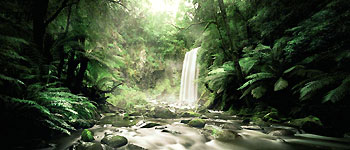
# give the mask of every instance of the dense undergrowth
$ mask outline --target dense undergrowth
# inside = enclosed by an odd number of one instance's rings
[[[223,12],[219,1],[195,1],[198,6],[196,20],[209,22],[203,29],[205,30],[201,38],[195,43],[202,48],[199,61],[203,62],[201,68],[202,83],[206,85],[207,89],[213,93],[210,97],[211,101],[210,108],[233,111],[237,113],[242,109],[249,114],[261,113],[262,109],[268,111],[260,115],[261,118],[270,111],[270,107],[276,108],[280,116],[276,122],[286,122],[285,118],[301,118],[313,115],[321,119],[324,126],[323,131],[327,132],[322,134],[342,136],[343,132],[348,132],[347,125],[350,105],[349,100],[349,82],[350,76],[348,68],[350,59],[349,40],[349,5],[345,0],[302,1],[262,1],[258,0],[240,1],[225,1],[226,12]],[[239,65],[235,65],[236,61]]]
[[[178,70],[169,70],[165,59],[175,61],[181,58],[183,54],[191,44],[181,39],[183,35],[177,34],[177,29],[165,22],[176,21],[174,17],[167,14],[144,12],[151,5],[142,1],[130,1],[126,2],[105,0],[100,1],[78,0],[50,0],[38,1],[34,0],[26,1],[0,1],[0,66],[0,84],[1,88],[0,97],[1,117],[7,139],[6,145],[18,146],[27,144],[36,139],[47,138],[63,134],[70,134],[78,129],[91,127],[99,117],[99,107],[104,108],[107,102],[130,110],[137,104],[145,104],[145,100],[152,94],[154,98],[159,95],[175,92],[177,83],[171,79],[166,81],[164,77],[173,77],[178,78]]]

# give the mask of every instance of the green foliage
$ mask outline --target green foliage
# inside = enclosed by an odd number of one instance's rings
[[[56,88],[54,84],[48,85],[42,85],[38,83],[27,86],[29,87],[27,92],[31,94],[25,99],[19,99],[17,98],[4,96],[5,104],[5,109],[20,113],[29,113],[23,116],[25,120],[29,119],[34,121],[38,123],[42,126],[53,130],[61,133],[70,134],[70,131],[75,130],[73,126],[76,121],[80,119],[86,119],[86,120],[95,118],[96,111],[96,107],[85,97],[75,95],[70,93],[67,88]]]
[[[288,81],[284,80],[283,78],[279,78],[276,82],[274,86],[274,91],[278,91],[286,88],[287,86],[288,88]]]
[[[207,85],[208,90],[213,92],[211,98],[212,105],[218,109],[234,107],[236,108],[251,107],[259,102],[264,101],[272,105],[281,107],[277,109],[285,110],[294,107],[317,105],[324,103],[344,104],[349,96],[347,88],[349,84],[348,75],[349,77],[348,65],[350,61],[349,44],[349,35],[345,33],[350,31],[349,24],[349,12],[346,8],[350,5],[343,0],[316,2],[294,1],[268,1],[264,2],[252,1],[234,1],[225,1],[229,27],[233,35],[233,44],[237,47],[239,55],[239,63],[246,80],[241,84],[237,83],[236,70],[234,70],[233,58],[231,54],[236,50],[229,49],[229,44],[224,27],[225,23],[221,17],[216,1],[194,1],[193,3],[202,7],[195,9],[196,13],[194,18],[208,23],[197,43],[201,43],[202,51],[198,54],[201,61],[200,75],[202,83]],[[239,103],[234,100],[239,97],[251,103]],[[285,102],[281,101],[281,96],[288,97]],[[231,87],[237,87],[234,89],[242,92],[233,91]],[[255,102],[250,98],[260,99]],[[226,103],[221,105],[222,100]]]

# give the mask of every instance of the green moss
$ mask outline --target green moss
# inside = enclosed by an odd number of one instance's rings
[[[310,123],[315,124],[320,126],[324,126],[323,125],[320,119],[317,117],[310,115],[310,116],[303,118],[297,119],[290,121],[290,125],[291,124],[295,126],[302,127],[307,123]]]
[[[202,119],[194,119],[192,120],[187,124],[193,127],[202,128],[205,126],[206,122]]]
[[[200,117],[201,115],[201,114],[191,111],[187,111],[189,112],[185,112],[180,116],[185,117]]]
[[[90,142],[94,140],[93,134],[94,133],[88,130],[89,129],[84,129],[81,135],[81,139],[86,142]]]

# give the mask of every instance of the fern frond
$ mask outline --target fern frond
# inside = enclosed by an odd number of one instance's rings
[[[267,90],[264,86],[259,86],[255,88],[251,91],[252,96],[257,99],[258,99],[265,95],[265,94]]]
[[[319,90],[329,85],[331,85],[335,83],[340,77],[341,79],[341,75],[332,75],[334,76],[329,75],[327,76],[326,76],[317,80],[316,80],[306,83],[304,87],[300,89],[300,100],[302,101],[308,99],[309,99]]]
[[[349,89],[350,85],[350,77],[348,77],[342,81],[341,85],[340,85],[336,88],[328,92],[326,96],[323,97],[322,103],[324,103],[330,101],[334,103],[339,101],[343,99],[346,95],[349,95],[350,91]]]
[[[18,85],[25,85],[24,82],[21,81],[21,80],[10,77],[2,74],[0,74],[0,80],[12,82],[11,83]]]
[[[289,77],[296,76],[305,77],[309,77],[307,78],[313,77],[320,74],[324,74],[323,73],[321,70],[313,69],[306,69],[304,66],[300,65],[296,65],[284,71],[283,74],[287,75]]]
[[[250,85],[251,85],[256,82],[259,81],[266,79],[270,79],[275,77],[275,75],[271,73],[265,72],[261,72],[259,73],[253,74],[246,77],[246,79],[251,79],[249,80],[242,85],[242,86],[237,89],[237,90],[241,90],[245,88]]]
[[[274,91],[277,91],[285,89],[287,86],[288,88],[288,81],[284,80],[281,76],[275,83],[274,87]]]

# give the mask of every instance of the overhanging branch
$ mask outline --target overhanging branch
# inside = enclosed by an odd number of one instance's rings
[[[108,1],[112,3],[113,3],[117,4],[121,6],[125,9],[129,11],[130,11],[122,2],[122,0],[117,0],[119,1],[113,0],[106,0]]]
[[[71,6],[75,4],[78,4],[79,1],[73,2],[69,4],[67,4],[68,2],[68,0],[64,0],[61,5],[51,17],[49,17],[49,19],[45,21],[44,25],[46,26],[50,23],[59,15],[62,10],[68,6]]]

